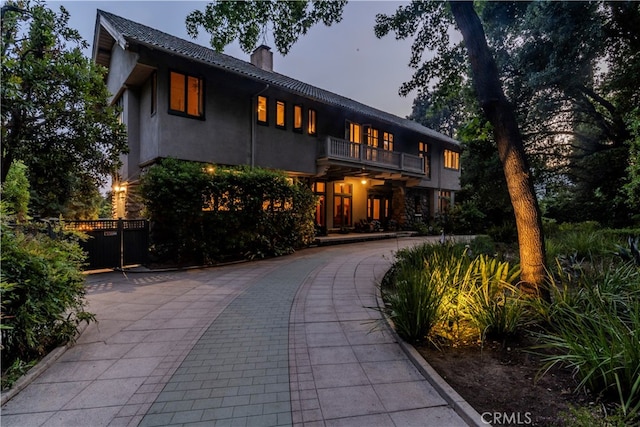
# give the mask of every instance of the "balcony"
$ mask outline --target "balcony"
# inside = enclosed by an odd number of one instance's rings
[[[354,166],[361,167],[365,165],[376,168],[398,172],[405,172],[414,175],[425,175],[424,163],[424,159],[418,156],[405,153],[390,151],[362,144],[355,143],[333,137],[329,137],[320,141],[319,148],[319,158],[325,158],[331,160],[336,160],[353,164]]]

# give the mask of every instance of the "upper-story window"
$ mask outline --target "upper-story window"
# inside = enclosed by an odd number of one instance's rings
[[[303,110],[302,105],[294,105],[294,113],[293,130],[296,132],[302,132],[303,120]]]
[[[384,150],[393,151],[393,144],[394,146],[393,138],[393,134],[388,132],[383,132],[383,148]]]
[[[346,134],[345,136],[348,141],[360,144],[362,141],[362,129],[360,124],[348,121],[347,120],[345,128]]]
[[[424,173],[428,176],[430,177],[431,156],[428,144],[423,142],[419,142],[419,157],[423,158],[424,160]]]
[[[316,110],[310,108],[308,111],[308,134],[311,135],[315,135],[317,134],[317,130],[316,125],[317,115]]]
[[[379,133],[378,129],[367,127],[366,130],[367,141],[367,145],[368,145],[372,147],[378,147],[379,145]]]
[[[268,123],[268,98],[264,96],[257,96],[257,123],[267,125]]]
[[[460,166],[460,153],[451,150],[445,149],[444,152],[444,167],[450,169],[459,170]]]
[[[204,118],[204,107],[203,103],[204,97],[204,84],[203,79],[196,77],[172,71],[170,73],[170,112],[185,115],[191,117]]]
[[[276,127],[281,128],[286,128],[286,103],[283,101],[278,101],[280,100],[276,101]]]

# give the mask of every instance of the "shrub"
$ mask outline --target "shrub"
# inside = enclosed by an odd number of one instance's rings
[[[10,167],[5,182],[2,186],[2,201],[9,213],[15,215],[16,221],[23,224],[27,219],[30,196],[29,189],[29,182],[27,176],[27,168],[22,161],[14,161]]]
[[[2,245],[1,266],[2,284],[0,288],[2,304],[2,366],[6,367],[28,363],[43,356],[54,347],[74,339],[80,321],[91,321],[94,316],[84,310],[84,278],[81,272],[84,255],[74,238],[69,235],[64,235],[60,238],[52,238],[36,229],[26,232],[8,226],[2,221]]]
[[[494,255],[496,252],[496,246],[492,239],[488,236],[484,235],[479,235],[472,239],[469,245],[470,254],[479,255],[483,254],[488,255]]]
[[[487,234],[496,242],[507,243],[512,243],[517,242],[517,232],[515,224],[509,223],[503,223],[505,224],[492,226],[487,230]]]
[[[474,202],[470,201],[465,201],[460,204],[456,204],[448,211],[448,218],[452,233],[463,234],[469,234],[481,232],[484,232],[486,227],[486,215],[482,213]]]

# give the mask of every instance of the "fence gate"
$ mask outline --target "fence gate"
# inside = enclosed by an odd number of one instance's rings
[[[149,234],[149,222],[143,219],[135,220],[91,220],[65,221],[66,228],[83,232],[90,237],[79,244],[88,255],[88,269],[115,268],[121,268],[126,265],[141,264],[147,261]]]

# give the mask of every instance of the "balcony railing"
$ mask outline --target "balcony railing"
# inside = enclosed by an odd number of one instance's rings
[[[328,137],[320,144],[320,157],[325,157],[329,159],[341,160],[353,162],[359,164],[364,164],[393,170],[409,172],[421,174],[425,174],[424,163],[424,159],[418,156],[405,153],[390,151],[362,144],[350,142],[345,140],[333,137]]]

